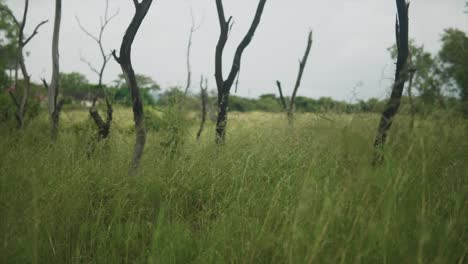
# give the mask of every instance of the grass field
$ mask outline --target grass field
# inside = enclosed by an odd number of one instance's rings
[[[114,129],[108,142],[98,144],[93,153],[88,150],[94,133],[85,113],[73,112],[63,114],[61,134],[58,143],[52,144],[49,138],[49,126],[45,117],[36,118],[23,132],[0,126],[0,263],[468,263],[468,123],[462,119],[448,118],[418,120],[415,130],[410,132],[407,119],[400,116],[392,129],[384,163],[377,167],[370,166],[373,154],[372,142],[378,122],[377,115],[299,115],[294,129],[288,129],[284,115],[259,113],[231,115],[226,146],[215,147],[213,125],[209,124],[200,143],[195,140],[196,122],[191,123],[186,133],[181,133],[176,145],[167,147],[172,138],[173,131],[150,131],[139,177],[128,177],[127,173],[133,145],[132,120],[128,110],[117,109]]]

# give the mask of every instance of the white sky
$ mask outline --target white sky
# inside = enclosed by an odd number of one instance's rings
[[[261,23],[251,44],[244,53],[238,95],[254,97],[266,93],[276,93],[275,79],[282,80],[286,94],[290,94],[298,69],[298,60],[304,53],[308,29],[314,29],[314,42],[299,95],[314,97],[328,96],[342,100],[351,100],[353,87],[361,80],[364,84],[355,90],[357,97],[364,99],[371,97],[383,98],[387,94],[394,67],[387,50],[394,42],[395,0],[268,0]],[[165,89],[171,86],[184,86],[186,77],[185,54],[191,21],[190,6],[199,20],[204,17],[202,27],[194,35],[192,50],[193,83],[191,91],[199,93],[198,81],[202,73],[211,77],[210,86],[214,90],[214,54],[219,32],[215,0],[155,0],[134,42],[132,58],[135,71],[152,77]],[[99,20],[104,11],[105,0],[63,0],[63,14],[60,49],[62,73],[76,71],[83,73],[92,81],[97,81],[96,75],[79,59],[81,54],[91,61],[100,64],[101,60],[97,46],[79,28],[75,19],[75,14],[90,31],[98,33]],[[444,28],[453,27],[468,31],[468,15],[464,13],[465,0],[413,0],[410,9],[410,36],[420,44],[424,44],[427,50],[434,52],[440,48],[440,36]],[[30,33],[39,21],[49,19],[49,24],[42,28],[39,34],[28,46],[30,56],[25,60],[33,80],[38,81],[41,77],[50,78],[51,68],[51,47],[54,7],[55,0],[30,0],[30,12],[26,33]],[[225,51],[225,72],[229,71],[234,51],[252,21],[258,0],[224,0],[226,16],[234,16],[235,24]],[[134,13],[132,0],[110,0],[110,12],[120,9],[118,17],[111,23],[104,37],[106,50],[118,49],[124,32]],[[112,60],[105,74],[105,82],[112,82],[120,72],[120,66]],[[24,0],[9,0],[7,1],[19,18],[24,4]]]

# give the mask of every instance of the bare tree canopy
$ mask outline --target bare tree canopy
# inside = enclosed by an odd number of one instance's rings
[[[98,82],[96,95],[94,97],[92,106],[89,110],[89,113],[98,128],[98,139],[103,139],[107,138],[110,132],[110,128],[113,117],[113,110],[112,105],[107,95],[104,90],[103,83],[103,78],[106,67],[112,55],[109,51],[109,53],[105,52],[103,41],[103,36],[107,26],[118,14],[118,9],[116,12],[109,16],[109,0],[106,0],[106,4],[105,9],[104,16],[101,20],[101,22],[98,36],[91,33],[82,25],[78,17],[76,17],[77,22],[82,31],[98,45],[102,59],[102,63],[100,69],[98,69],[90,62],[83,57],[80,59],[85,63],[89,66],[89,67],[98,77]],[[107,116],[105,122],[100,115],[96,107],[96,103],[98,99],[98,95],[97,92],[101,92],[104,97],[106,103],[107,111]]]

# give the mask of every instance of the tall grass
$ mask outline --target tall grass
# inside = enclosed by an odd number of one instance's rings
[[[447,119],[419,121],[414,131],[409,131],[407,119],[400,117],[392,130],[384,164],[372,168],[372,142],[378,119],[370,115],[328,116],[332,121],[313,115],[298,116],[294,129],[288,129],[283,115],[264,114],[234,115],[230,121],[227,145],[215,147],[212,127],[208,127],[200,144],[194,138],[196,125],[177,147],[177,155],[168,155],[165,131],[150,132],[139,177],[127,177],[133,137],[130,128],[116,125],[109,141],[94,146],[91,155],[89,149],[92,131],[84,120],[79,126],[64,123],[59,142],[50,144],[48,124],[44,118],[37,118],[22,133],[5,127],[0,128],[0,263],[336,263],[465,263],[468,259],[468,126],[465,120]]]

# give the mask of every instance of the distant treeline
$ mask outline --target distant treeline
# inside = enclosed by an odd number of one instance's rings
[[[119,104],[125,106],[131,106],[131,96],[122,76],[107,86],[100,92],[96,91],[96,85],[89,82],[85,76],[79,73],[61,73],[61,91],[66,102],[65,106],[70,108],[82,108],[85,102],[91,102],[96,94],[102,98],[104,91],[114,104]],[[353,102],[340,101],[329,97],[324,97],[316,99],[302,96],[297,96],[296,101],[296,112],[319,113],[331,112],[336,113],[381,113],[386,103],[385,99],[370,98],[366,100],[358,99]],[[140,85],[143,100],[146,105],[154,107],[165,107],[184,102],[186,109],[193,111],[199,111],[201,107],[200,95],[193,92],[186,97],[181,88],[174,87],[162,92],[160,86],[148,76],[138,75],[137,78]],[[273,93],[261,95],[257,98],[249,98],[233,95],[230,98],[229,110],[240,112],[251,112],[255,111],[268,112],[284,112],[279,96]],[[459,98],[443,96],[430,100],[422,95],[412,98],[416,113],[426,114],[443,109],[461,109],[461,104]],[[32,101],[37,103],[46,102],[46,89],[38,84],[32,84],[33,97]],[[8,105],[12,106],[7,93],[2,93],[1,97],[2,105],[1,112],[7,111]],[[209,111],[215,113],[217,97],[213,91],[209,97]],[[403,97],[401,112],[408,113],[410,108],[408,97]],[[288,96],[284,100],[289,101]]]

